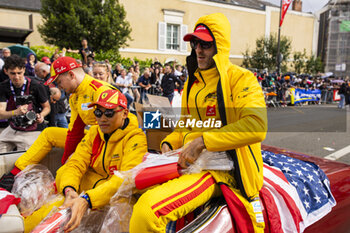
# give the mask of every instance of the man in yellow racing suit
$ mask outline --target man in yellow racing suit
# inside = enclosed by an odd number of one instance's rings
[[[184,41],[190,41],[192,50],[191,54],[187,59],[189,77],[184,86],[182,101],[181,118],[185,123],[183,129],[178,128],[164,139],[161,145],[162,152],[173,150],[184,147],[178,162],[182,168],[186,168],[197,159],[204,148],[210,151],[226,151],[233,159],[235,168],[234,172],[204,171],[198,174],[184,175],[147,191],[140,198],[134,207],[133,213],[130,224],[130,232],[165,232],[166,226],[169,221],[174,221],[193,211],[198,207],[204,204],[211,198],[222,194],[218,183],[227,185],[237,197],[247,212],[248,220],[251,221],[255,232],[264,232],[264,224],[261,209],[252,207],[259,201],[258,195],[263,183],[263,165],[260,142],[265,139],[267,127],[267,117],[263,93],[255,77],[251,72],[230,63],[229,58],[231,36],[230,24],[227,18],[222,14],[217,13],[201,17],[196,24],[194,32],[184,36]],[[208,120],[222,124],[207,124],[208,128],[201,127]],[[200,124],[186,124],[188,122],[203,122]]]
[[[4,182],[13,184],[14,180],[13,177],[30,164],[37,164],[51,151],[52,147],[64,148],[64,153],[62,157],[62,164],[64,164],[68,158],[75,150],[78,144],[85,135],[85,127],[91,125],[96,125],[96,120],[93,114],[93,109],[88,107],[91,102],[95,102],[101,92],[108,89],[116,89],[113,85],[94,78],[86,74],[74,58],[68,57],[60,57],[51,66],[50,78],[45,83],[45,85],[49,85],[55,80],[59,88],[64,90],[68,95],[71,94],[69,100],[71,111],[70,123],[68,129],[56,127],[49,127],[44,130],[30,148],[20,157],[16,161],[14,169],[8,174],[9,179]],[[130,113],[128,118],[138,119],[134,115]]]
[[[125,96],[117,90],[105,90],[100,96],[96,102],[87,106],[89,107],[96,106],[94,111],[98,124],[91,127],[86,135],[77,147],[76,151],[68,161],[57,171],[56,182],[58,192],[65,195],[64,207],[70,207],[72,210],[72,217],[65,227],[65,230],[70,231],[79,226],[79,224],[87,208],[96,209],[100,209],[109,203],[111,197],[115,194],[122,183],[123,179],[116,175],[114,175],[114,171],[125,171],[130,169],[141,163],[144,155],[147,151],[147,145],[145,135],[139,127],[137,119],[128,117],[127,101]],[[28,232],[34,228],[40,221],[44,217],[49,213],[53,206],[57,206],[62,205],[62,201],[43,207],[25,219],[25,231]],[[77,195],[85,190],[85,195],[80,197]]]

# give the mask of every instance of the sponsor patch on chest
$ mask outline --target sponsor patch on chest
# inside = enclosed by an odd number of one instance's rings
[[[216,116],[216,106],[214,105],[210,106],[207,106],[206,112],[206,116]]]
[[[113,175],[115,170],[116,172],[117,170],[117,166],[115,165],[111,166],[110,165],[109,170],[110,174]]]

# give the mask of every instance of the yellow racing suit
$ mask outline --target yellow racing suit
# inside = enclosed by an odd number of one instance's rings
[[[200,18],[196,25],[202,24],[212,33],[216,47],[216,53],[213,58],[215,62],[215,67],[207,70],[198,70],[196,56],[194,49],[187,59],[187,64],[189,72],[189,77],[185,84],[182,98],[181,121],[187,122],[198,121],[210,121],[207,128],[190,125],[184,128],[178,128],[164,139],[162,143],[167,143],[172,150],[180,148],[198,137],[202,136],[207,151],[227,151],[234,161],[234,173],[214,171],[204,172],[199,174],[185,175],[154,188],[144,193],[135,205],[130,225],[130,232],[165,232],[165,226],[169,221],[173,221],[189,213],[206,202],[211,198],[220,194],[220,189],[217,183],[226,184],[236,195],[245,207],[254,227],[255,232],[264,232],[264,223],[261,219],[257,220],[256,212],[253,208],[251,202],[256,200],[263,183],[263,165],[260,142],[265,139],[267,128],[267,116],[263,93],[256,78],[251,72],[230,63],[229,59],[230,43],[230,25],[226,17],[222,14],[213,14]],[[222,122],[221,127],[215,127],[215,122]]]
[[[89,196],[92,209],[98,209],[103,207],[108,204],[111,197],[115,194],[124,180],[118,176],[114,175],[113,171],[125,171],[130,169],[141,163],[144,155],[147,151],[147,146],[146,137],[142,130],[138,127],[138,122],[136,118],[127,118],[123,127],[115,131],[112,135],[108,136],[102,133],[98,125],[92,126],[77,147],[75,152],[69,160],[57,171],[56,182],[58,192],[62,193],[65,187],[71,187],[79,193],[83,191]],[[52,205],[48,207],[45,205],[44,209],[40,209],[25,219],[26,233],[41,221],[40,220],[50,212]],[[63,201],[53,204],[56,206],[61,205]]]
[[[52,147],[57,147],[64,148],[64,154],[62,158],[62,163],[63,165],[70,155],[74,152],[76,147],[85,134],[84,128],[89,125],[96,125],[97,123],[93,112],[93,108],[88,108],[89,103],[96,101],[101,92],[107,89],[116,89],[115,87],[108,83],[96,79],[86,74],[84,78],[73,94],[70,95],[69,102],[71,110],[71,116],[68,129],[56,127],[49,127],[44,130],[30,148],[16,161],[15,166],[16,166],[13,173],[16,174],[30,164],[37,164],[51,151]],[[136,118],[133,114],[129,114],[129,118]]]

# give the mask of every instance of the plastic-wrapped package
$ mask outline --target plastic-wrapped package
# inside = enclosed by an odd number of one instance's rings
[[[210,152],[206,150],[203,151],[197,160],[186,169],[181,169],[177,164],[178,159],[182,149],[178,149],[180,150],[173,151],[163,154],[153,154],[149,153],[145,155],[146,159],[133,170],[133,176],[135,183],[137,189],[143,189],[151,186],[156,184],[160,184],[167,181],[178,177],[182,174],[189,174],[198,173],[204,170],[219,170],[223,171],[227,170],[232,170],[234,167],[233,161],[229,157],[226,152]]]
[[[129,173],[122,175],[121,173],[117,173],[118,176],[121,176],[125,179],[115,195],[111,198],[110,203],[110,207],[107,214],[105,218],[100,233],[112,233],[129,232],[129,224],[132,213],[133,206],[136,202],[136,200],[133,196],[133,190],[135,187],[135,183],[132,177],[132,172],[127,172]]]
[[[189,174],[198,173],[204,170],[216,170],[227,171],[232,170],[234,169],[234,165],[233,161],[229,157],[226,152],[212,152],[205,150],[204,150],[196,161],[190,166],[186,169],[181,170],[182,175],[183,174]]]
[[[121,172],[117,171],[114,174],[124,179],[122,184],[115,195],[110,199],[110,208],[106,216],[101,229],[100,233],[111,233],[128,232],[130,219],[132,214],[132,209],[135,202],[133,198],[133,190],[136,188],[146,188],[155,184],[159,184],[184,174],[198,173],[204,170],[232,170],[234,167],[232,161],[225,152],[213,152],[203,151],[199,158],[196,161],[196,162],[186,169],[179,169],[177,162],[182,149],[175,150],[162,154],[156,154],[148,153],[146,154],[143,162],[130,170]]]
[[[144,161],[133,169],[132,170],[132,180],[134,180],[136,188],[140,190],[149,187],[153,185],[162,183],[180,176],[179,169],[177,162],[179,158],[179,154],[181,153],[181,149],[176,150],[167,152],[163,154],[147,153],[144,157]]]
[[[135,185],[137,189],[141,190],[150,187],[154,185],[163,183],[169,180],[174,179],[180,176],[180,171],[181,167],[176,162],[174,163],[173,163],[161,165],[154,167],[148,167],[144,169],[137,174],[135,178]]]
[[[64,233],[63,229],[64,227],[68,222],[71,216],[71,209],[67,208],[54,213],[54,214],[44,219],[31,233]]]
[[[39,164],[34,165],[29,165],[22,171],[15,176],[15,180],[12,191],[17,196],[21,198],[21,202],[19,203],[18,207],[21,213],[25,217],[31,215],[34,211],[38,209],[52,198],[55,191],[54,178],[50,171],[44,166]]]
[[[109,207],[105,207],[104,209],[98,210],[91,210],[89,209],[85,214],[81,221],[80,225],[70,233],[94,233],[101,232],[101,230],[102,224],[108,211]]]
[[[162,165],[167,164],[173,163],[178,161],[179,156],[182,150],[182,148],[179,149],[167,152],[162,154],[150,153],[146,153],[144,156],[143,162],[135,167],[136,168],[130,169],[137,173],[139,171],[145,168],[153,167]]]
[[[123,202],[119,202],[112,206],[110,206],[109,210],[104,220],[100,233],[117,233],[128,232],[130,219],[132,214],[132,210],[133,206],[135,203],[132,204],[127,201]]]

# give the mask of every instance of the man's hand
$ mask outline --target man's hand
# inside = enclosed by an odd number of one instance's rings
[[[167,143],[163,143],[161,150],[162,153],[165,153],[171,151],[171,150]]]
[[[63,204],[60,208],[61,209],[71,208],[72,214],[70,219],[68,223],[65,225],[64,230],[65,232],[69,232],[78,227],[84,214],[88,207],[88,202],[84,199],[79,197],[78,193],[71,188],[67,187],[65,191],[65,200]]]
[[[35,115],[37,115],[36,123],[37,122],[39,124],[41,124],[44,120],[44,119],[40,113],[39,113]]]
[[[72,213],[71,217],[68,223],[64,226],[64,230],[65,232],[69,232],[73,230],[79,226],[83,217],[85,213],[88,208],[88,203],[84,198],[78,197],[69,202],[73,204],[70,206]]]
[[[15,113],[16,116],[23,115],[28,112],[28,105],[26,104],[24,105],[22,105],[17,108],[14,113]]]
[[[69,187],[67,187],[65,193],[65,200],[62,206],[61,207],[62,209],[67,208],[72,206],[73,204],[74,199],[75,199],[79,197],[78,193],[71,188]]]
[[[197,160],[200,154],[205,148],[203,137],[199,137],[199,138],[194,139],[182,152],[179,156],[178,164],[183,168],[187,168]]]

